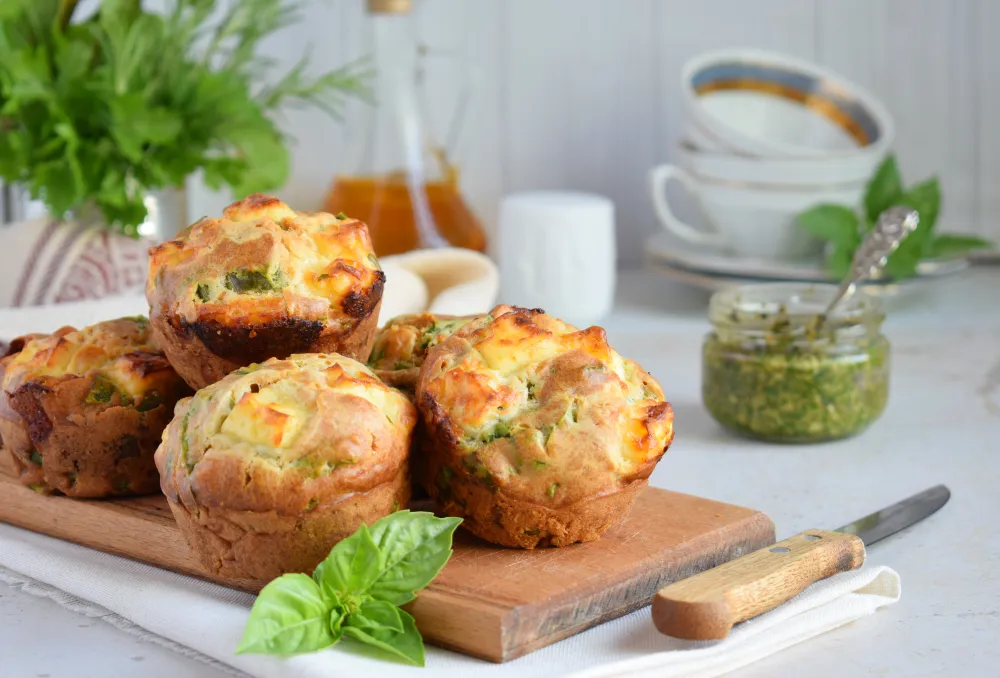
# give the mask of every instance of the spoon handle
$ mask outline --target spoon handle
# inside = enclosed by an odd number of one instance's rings
[[[834,298],[823,315],[828,315],[840,301],[854,293],[857,284],[877,274],[885,265],[889,255],[897,249],[902,240],[915,230],[919,223],[919,215],[917,211],[904,206],[895,206],[887,209],[881,213],[875,226],[855,252],[848,275],[841,283]]]

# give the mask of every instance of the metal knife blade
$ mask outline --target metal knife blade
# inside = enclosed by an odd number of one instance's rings
[[[947,503],[950,497],[950,490],[942,484],[933,487],[836,529],[834,531],[856,535],[868,546],[912,525],[933,514]]]

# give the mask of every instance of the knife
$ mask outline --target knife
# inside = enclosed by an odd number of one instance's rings
[[[789,538],[660,589],[652,601],[652,615],[656,628],[667,636],[691,640],[725,639],[734,624],[750,619],[774,608],[798,594],[811,584],[836,574],[859,567],[865,561],[865,548],[933,514],[950,500],[950,491],[943,485],[938,485],[832,531],[807,530]]]

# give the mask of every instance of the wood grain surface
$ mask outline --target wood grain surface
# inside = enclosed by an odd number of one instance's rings
[[[865,558],[865,549],[861,539],[854,535],[822,530],[809,530],[715,568],[667,586],[658,592],[653,601],[652,612],[655,625],[663,634],[690,640],[709,640],[725,638],[736,623],[758,616],[795,596],[811,584],[835,574],[861,567]]]
[[[728,561],[774,541],[774,524],[764,513],[688,495],[651,488],[641,493],[630,515],[598,541],[559,549],[518,550],[495,547],[458,530],[454,555],[440,576],[409,606],[425,639],[433,644],[496,662],[509,660],[646,605],[662,586]],[[37,494],[0,471],[0,521],[174,571],[233,585],[207,575],[190,551],[161,496],[116,500],[77,500]]]

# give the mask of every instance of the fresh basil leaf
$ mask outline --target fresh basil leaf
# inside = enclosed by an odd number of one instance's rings
[[[821,204],[804,211],[797,216],[797,220],[800,226],[813,235],[819,238],[832,243],[838,248],[853,250],[858,244],[860,239],[857,214],[849,208],[844,206],[831,204]]]
[[[347,616],[346,610],[343,606],[339,605],[331,609],[329,622],[331,632],[335,642],[341,638],[342,634],[342,628]]]
[[[929,241],[929,247],[925,251],[928,256],[935,257],[943,257],[963,255],[972,250],[992,247],[995,244],[981,237],[956,234],[940,234]]]
[[[366,525],[362,524],[360,528],[351,536],[337,543],[326,558],[314,569],[313,578],[318,585],[325,599],[329,601],[338,601],[350,594],[360,594],[366,592],[380,573],[380,553]]]
[[[380,573],[366,592],[374,598],[398,605],[402,605],[414,599],[414,592],[426,587],[439,573],[450,557],[453,533],[461,522],[461,518],[439,518],[428,512],[414,512],[405,510],[395,512],[375,523],[371,528],[371,536],[380,551]]]
[[[404,632],[399,608],[387,602],[374,599],[370,599],[363,602],[358,609],[347,618],[346,625],[364,629],[377,628],[384,628],[399,632]]]
[[[403,631],[399,632],[388,628],[363,628],[347,625],[343,627],[344,635],[396,657],[418,666],[424,666],[425,660],[423,641],[412,616],[403,610],[399,610]]]
[[[886,273],[895,280],[902,280],[913,276],[916,272],[920,259],[920,247],[914,247],[912,243],[904,242],[900,246],[893,254],[889,256],[885,269]]]
[[[330,605],[323,597],[316,582],[306,574],[285,574],[266,585],[259,594],[251,610],[242,641],[236,650],[237,654],[247,653],[270,654],[290,654],[315,651],[328,647],[336,641],[329,624],[330,614]]]
[[[934,228],[939,212],[941,199],[940,188],[937,179],[931,179],[911,187],[900,197],[899,204],[905,205],[914,209],[918,212],[920,219],[917,229],[904,240],[904,245],[909,241],[925,242]]]
[[[835,247],[829,254],[827,258],[827,271],[829,276],[834,279],[838,280],[842,279],[849,273],[853,257],[854,248],[841,248]]]
[[[867,186],[864,202],[866,214],[873,223],[884,210],[896,204],[903,193],[902,182],[896,159],[893,155],[888,155],[880,165]]]

